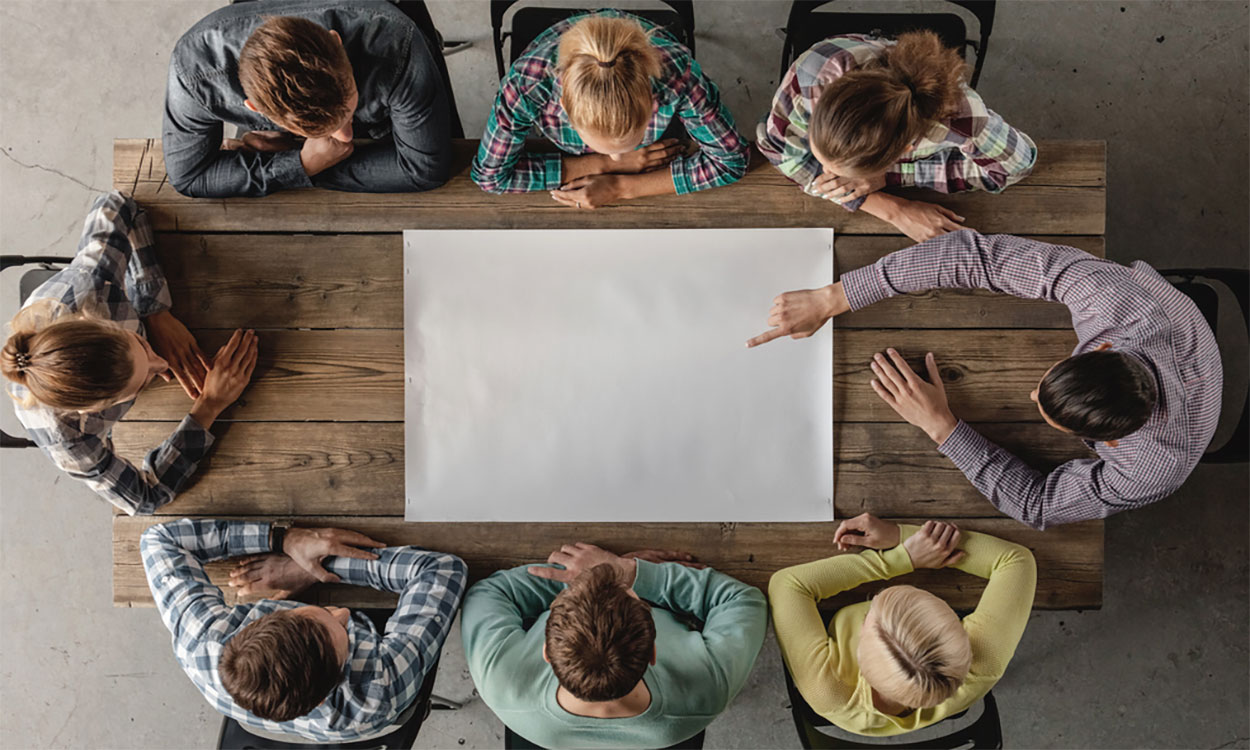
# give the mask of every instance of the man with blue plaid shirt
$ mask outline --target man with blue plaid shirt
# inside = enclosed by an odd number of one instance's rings
[[[218,711],[251,728],[321,742],[348,742],[379,736],[397,728],[438,656],[464,592],[467,566],[457,557],[414,547],[387,547],[357,532],[337,529],[284,528],[266,522],[182,519],[148,528],[139,547],[152,592],[163,620],[172,633],[175,656],[198,689]],[[399,594],[398,606],[381,633],[366,616],[342,608],[305,605],[286,599],[317,581],[362,585]],[[230,579],[244,594],[256,590],[278,591],[280,598],[230,606],[202,569],[206,561],[243,557]]]

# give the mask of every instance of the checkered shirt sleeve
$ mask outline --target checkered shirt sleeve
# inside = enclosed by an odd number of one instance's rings
[[[346,582],[400,593],[400,601],[383,634],[377,633],[369,619],[355,614],[348,624],[351,653],[344,671],[344,681],[312,712],[289,722],[266,721],[238,706],[222,686],[217,670],[224,645],[243,628],[271,612],[304,606],[294,601],[262,600],[253,604],[226,605],[220,589],[212,584],[202,568],[205,562],[269,551],[269,523],[183,519],[150,527],[141,538],[140,551],[155,602],[172,637],[175,656],[193,683],[216,710],[246,725],[273,732],[297,735],[317,742],[348,742],[384,731],[410,705],[440,651],[465,589],[466,569],[459,557],[410,547],[380,549],[377,561],[327,557],[323,564]]]
[[[1088,443],[1098,457],[1072,460],[1049,472],[1038,472],[961,421],[939,448],[1000,511],[1036,528],[1104,517],[1165,498],[1181,485],[1209,445],[1218,421],[1222,388],[1222,367],[1214,336],[1195,304],[1142,262],[1126,267],[1072,248],[1006,235],[987,236],[968,230],[947,234],[889,255],[874,264],[842,274],[841,281],[852,311],[889,297],[937,288],[979,289],[1065,304],[1069,308],[1079,342],[1074,353],[1093,351],[1104,343],[1143,362],[1156,376],[1160,399],[1145,426],[1113,445]]]
[[[17,415],[33,441],[61,469],[128,514],[149,514],[172,499],[210,449],[214,437],[189,416],[182,420],[167,439],[147,454],[139,467],[114,454],[110,430],[130,408],[133,400],[96,412],[60,412],[33,403],[26,388],[10,382],[8,389],[13,398]],[[170,308],[169,288],[156,258],[154,238],[147,216],[133,199],[116,191],[99,196],[88,215],[77,254],[69,266],[35,289],[25,307],[48,300],[58,303],[60,314],[84,312],[110,319],[126,330],[143,334],[141,319]]]

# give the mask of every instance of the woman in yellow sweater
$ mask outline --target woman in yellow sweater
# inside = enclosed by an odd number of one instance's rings
[[[844,730],[868,736],[891,736],[918,730],[964,710],[984,696],[1002,676],[1025,629],[1033,603],[1037,569],[1029,549],[985,534],[961,532],[951,524],[930,521],[923,527],[893,524],[865,514],[841,523],[833,539],[841,550],[865,548],[860,554],[845,554],[780,570],[771,578],[769,590],[774,626],[782,655],[798,690],[816,712]],[[916,569],[950,567],[989,580],[975,611],[961,621],[944,601],[912,586],[894,586],[881,591],[870,601],[841,608],[827,629],[817,608],[818,602],[865,583],[904,575]]]

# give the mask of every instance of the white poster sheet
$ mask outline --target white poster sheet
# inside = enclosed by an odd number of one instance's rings
[[[764,331],[771,300],[785,290],[825,286],[833,280],[833,232],[829,229],[658,229],[650,230],[420,230],[404,232],[406,519],[410,521],[801,522],[833,520],[832,325],[803,341],[784,338],[752,350],[745,341]]]

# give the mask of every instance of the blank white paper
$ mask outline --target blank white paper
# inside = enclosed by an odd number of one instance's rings
[[[744,342],[765,330],[771,300],[782,291],[823,286],[833,281],[833,231],[828,229],[426,230],[404,232],[406,405],[405,409],[406,519],[412,521],[826,521],[832,519],[832,326],[805,340],[783,339],[749,350]]]

